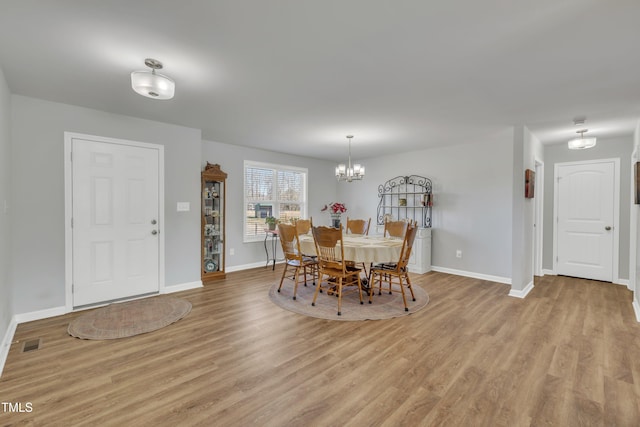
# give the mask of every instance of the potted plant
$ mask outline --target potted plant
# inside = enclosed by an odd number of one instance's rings
[[[265,222],[268,226],[269,230],[275,230],[277,223],[279,222],[278,219],[272,216],[270,216],[265,218]]]

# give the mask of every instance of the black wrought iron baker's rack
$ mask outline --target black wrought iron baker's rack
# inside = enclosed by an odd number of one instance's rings
[[[433,203],[432,182],[429,178],[416,175],[410,175],[408,176],[399,176],[389,180],[378,187],[378,193],[379,201],[377,213],[377,225],[383,225],[386,219],[393,220],[411,220],[416,221],[422,228],[429,228],[433,225],[431,216]]]

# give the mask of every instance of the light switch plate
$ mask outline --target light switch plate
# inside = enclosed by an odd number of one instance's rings
[[[185,212],[190,211],[190,202],[177,202],[177,211],[180,212]]]

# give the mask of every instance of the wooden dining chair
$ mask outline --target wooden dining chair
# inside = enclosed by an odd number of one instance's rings
[[[300,249],[297,230],[294,225],[279,223],[278,226],[279,236],[283,251],[285,260],[285,266],[277,292],[280,292],[285,278],[293,280],[294,284],[293,300],[296,300],[297,289],[300,282],[300,272],[302,271],[304,279],[304,286],[307,286],[307,275],[311,273],[314,285],[318,263],[316,259],[303,255]]]
[[[312,219],[311,217],[308,219],[298,219],[295,221],[295,225],[298,233],[298,235],[302,235],[309,234],[310,231],[312,226]]]
[[[322,226],[317,227],[312,227],[312,231],[318,257],[319,276],[312,304],[314,307],[319,293],[326,289],[328,296],[336,292],[338,299],[338,310],[337,314],[341,316],[342,297],[346,287],[357,287],[360,298],[360,303],[363,304],[362,293],[362,286],[360,276],[361,269],[349,266],[344,258],[344,250],[342,229]]]
[[[371,221],[371,217],[367,220],[363,219],[352,219],[347,216],[346,231],[347,234],[368,235]],[[365,263],[361,263],[364,270],[365,277],[368,277],[367,267]],[[351,265],[355,265],[353,262]]]
[[[399,221],[385,221],[384,226],[384,237],[389,237],[393,238],[404,239],[407,231],[407,228],[411,225],[415,225],[413,221],[397,220]],[[391,262],[389,263],[382,263],[371,266],[371,269],[375,268],[380,269],[396,269],[396,262]]]
[[[404,238],[409,224],[407,221],[400,220],[398,221],[386,221],[384,225],[384,237]]]
[[[413,301],[416,301],[414,293],[409,276],[407,267],[411,254],[418,228],[412,223],[407,227],[401,252],[398,262],[393,264],[396,266],[392,269],[388,263],[383,266],[375,266],[371,268],[371,280],[369,294],[369,303],[372,303],[374,289],[377,277],[378,281],[378,294],[381,295],[383,281],[389,284],[388,289],[389,294],[396,292],[402,293],[405,311],[409,311],[407,304],[405,290],[405,285],[410,291]]]
[[[368,220],[362,219],[352,219],[348,217],[347,218],[346,232],[349,234],[368,235],[371,219],[370,217]]]
[[[309,217],[309,219],[297,219],[295,222],[296,230],[299,236],[305,235],[309,234],[313,225],[312,221],[312,217]],[[314,252],[313,254],[307,253],[303,253],[304,256],[312,258],[317,260],[317,256]],[[314,277],[317,277],[317,265],[313,268]]]

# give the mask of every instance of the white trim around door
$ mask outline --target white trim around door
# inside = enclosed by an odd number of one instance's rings
[[[116,144],[131,147],[136,147],[157,150],[158,154],[158,207],[158,221],[161,231],[164,227],[165,222],[164,211],[164,145],[139,142],[70,132],[64,132],[64,169],[65,191],[65,308],[67,312],[74,311],[73,296],[73,230],[72,226],[73,208],[73,186],[72,149],[74,140],[89,140],[95,142],[109,144]],[[158,293],[165,293],[165,247],[164,232],[158,233]]]
[[[614,169],[613,174],[613,183],[614,187],[613,194],[613,203],[612,246],[612,277],[606,280],[615,283],[619,283],[619,261],[620,205],[620,158],[611,158],[609,159],[600,159],[588,161],[584,161],[557,163],[554,166],[554,181],[553,234],[553,258],[554,274],[559,274],[558,261],[558,219],[560,202],[559,199],[559,169],[566,166],[585,166],[603,164],[613,164]]]
[[[543,235],[544,199],[544,162],[543,162],[535,158],[535,183],[534,206],[535,211],[534,216],[534,234],[533,238],[534,244],[534,265],[533,272],[534,276],[543,276]]]

